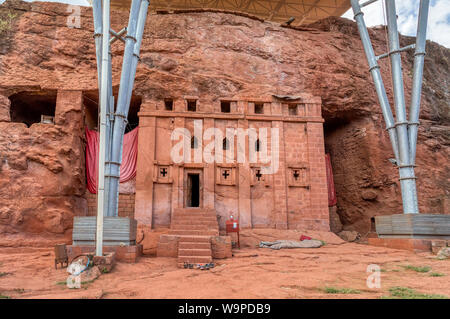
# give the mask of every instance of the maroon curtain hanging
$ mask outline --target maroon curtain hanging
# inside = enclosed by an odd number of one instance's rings
[[[331,163],[331,159],[330,154],[326,154],[326,167],[328,195],[328,203],[329,207],[334,206],[337,204],[337,198],[335,190],[333,174]]]
[[[132,179],[136,176],[137,152],[138,140],[138,128],[135,129],[124,135],[123,148],[122,163],[120,169],[120,183],[126,182]],[[86,151],[86,165],[87,187],[90,192],[94,194],[97,194],[98,176],[98,152],[99,132],[86,128],[86,138],[87,142]]]

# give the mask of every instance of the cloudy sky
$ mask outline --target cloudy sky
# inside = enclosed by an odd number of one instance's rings
[[[450,48],[450,0],[431,0],[429,16],[429,22],[427,38]],[[407,35],[415,35],[416,33],[418,8],[419,4],[419,0],[400,0],[396,1],[397,11],[399,17],[398,24],[400,33]],[[376,2],[364,8],[365,19],[367,26],[372,26],[386,24],[383,12],[383,1],[376,1]],[[46,0],[52,2],[59,2],[83,5],[88,5],[87,0]],[[351,9],[342,16],[353,20],[353,14]],[[0,0],[1,4],[6,0]],[[34,1],[32,0],[24,0],[27,1]]]

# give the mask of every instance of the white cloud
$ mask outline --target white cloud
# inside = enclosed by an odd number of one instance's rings
[[[430,6],[428,20],[427,39],[434,41],[450,49],[450,2],[447,0],[432,0]],[[398,20],[398,24],[399,32],[404,35],[415,36],[417,31],[417,19],[419,4],[419,0],[403,0],[401,1],[396,1]],[[368,6],[363,8],[364,16],[367,26],[386,25],[386,20],[385,16],[383,13],[383,5],[384,1],[380,0]],[[342,16],[344,17],[353,20],[353,12],[351,8]]]

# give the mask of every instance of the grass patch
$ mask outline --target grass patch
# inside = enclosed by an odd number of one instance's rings
[[[14,291],[20,294],[23,294],[25,291],[25,289],[21,288],[15,288]]]
[[[0,277],[3,277],[10,274],[9,272],[0,272]]]
[[[418,292],[413,289],[405,287],[400,287],[396,286],[398,287],[391,287],[389,290],[391,296],[384,296],[381,298],[386,299],[448,299],[448,297],[443,295],[435,294],[427,294]]]
[[[426,273],[430,271],[431,271],[431,267],[427,266],[418,266],[408,265],[403,267],[408,270],[412,270],[416,272],[422,273]]]
[[[325,287],[324,292],[328,294],[358,294],[362,293],[358,290],[349,288],[343,288],[329,287]]]
[[[68,283],[65,281],[60,281],[56,282],[56,285],[65,285]]]
[[[105,274],[111,272],[105,267],[104,267],[100,270],[102,271],[100,272]]]
[[[11,299],[11,297],[4,295],[0,294],[0,299]]]
[[[445,274],[436,272],[434,272],[430,273],[430,276],[433,277],[441,277],[446,276]]]

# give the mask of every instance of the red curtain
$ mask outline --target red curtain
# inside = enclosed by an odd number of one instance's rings
[[[123,148],[122,163],[120,169],[120,183],[126,182],[132,179],[136,176],[137,152],[138,140],[138,128],[135,129],[124,135]],[[92,130],[86,129],[86,138],[87,142],[86,151],[86,164],[87,186],[89,191],[94,194],[97,194],[98,171],[98,152],[99,132]]]
[[[326,167],[328,195],[328,203],[329,207],[334,206],[337,204],[337,198],[335,190],[333,175],[333,173],[331,163],[331,159],[330,154],[326,154]]]

